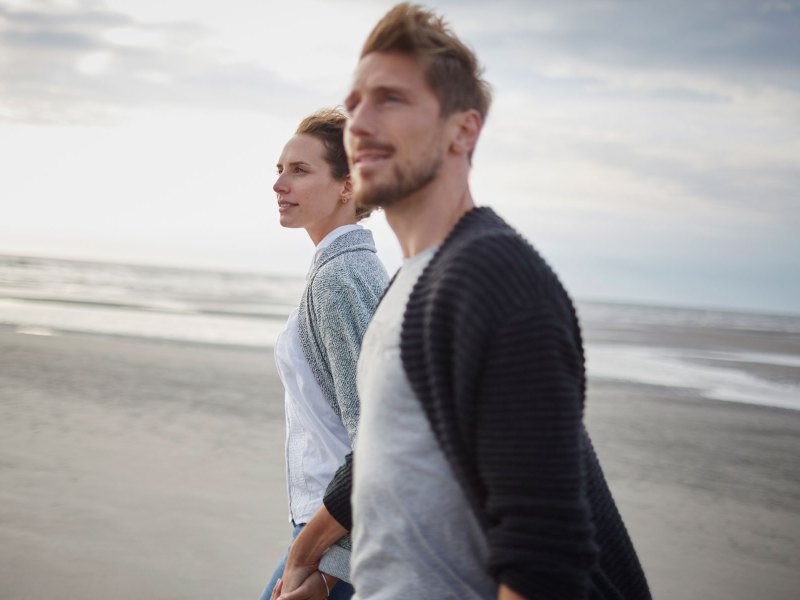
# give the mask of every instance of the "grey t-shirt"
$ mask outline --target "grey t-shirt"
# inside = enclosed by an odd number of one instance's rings
[[[373,316],[362,343],[357,379],[361,408],[359,434],[355,445],[353,497],[352,501],[354,522],[351,573],[357,599],[381,600],[418,598],[496,599],[497,585],[487,572],[487,541],[433,434],[420,402],[411,389],[401,363],[399,343],[403,314],[412,288],[435,252],[435,246],[407,260]]]

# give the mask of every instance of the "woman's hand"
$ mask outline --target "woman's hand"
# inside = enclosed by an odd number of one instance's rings
[[[315,570],[308,575],[308,577],[292,590],[284,592],[283,580],[279,580],[272,593],[271,600],[324,600],[328,598],[329,592],[338,581],[335,577]]]
[[[282,592],[289,593],[299,588],[309,579],[315,577],[321,581],[317,567],[317,562],[310,564],[296,564],[291,561],[291,554],[285,566],[283,575],[280,580]]]

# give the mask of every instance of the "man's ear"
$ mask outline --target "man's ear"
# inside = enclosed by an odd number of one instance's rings
[[[482,119],[478,111],[474,109],[458,112],[450,116],[453,118],[453,136],[451,140],[450,149],[453,153],[458,154],[471,155],[476,145],[482,126]]]

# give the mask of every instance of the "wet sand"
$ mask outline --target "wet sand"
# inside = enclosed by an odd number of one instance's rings
[[[72,334],[49,337],[24,335],[0,326],[0,598],[131,599],[186,599],[257,598],[286,542],[282,394],[271,351],[205,346]],[[800,478],[797,465],[800,447],[800,412],[696,399],[691,392],[597,381],[590,388],[587,422],[615,496],[638,549],[656,599],[794,599],[800,590]]]

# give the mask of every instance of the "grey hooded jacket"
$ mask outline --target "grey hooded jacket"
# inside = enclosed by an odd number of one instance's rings
[[[347,430],[352,445],[357,434],[360,406],[356,385],[356,369],[363,336],[381,297],[388,284],[387,272],[378,258],[371,230],[359,229],[344,234],[333,241],[317,258],[309,274],[298,312],[299,334],[305,357],[324,396]],[[331,548],[321,559],[320,570],[349,582],[350,540],[349,534]]]

